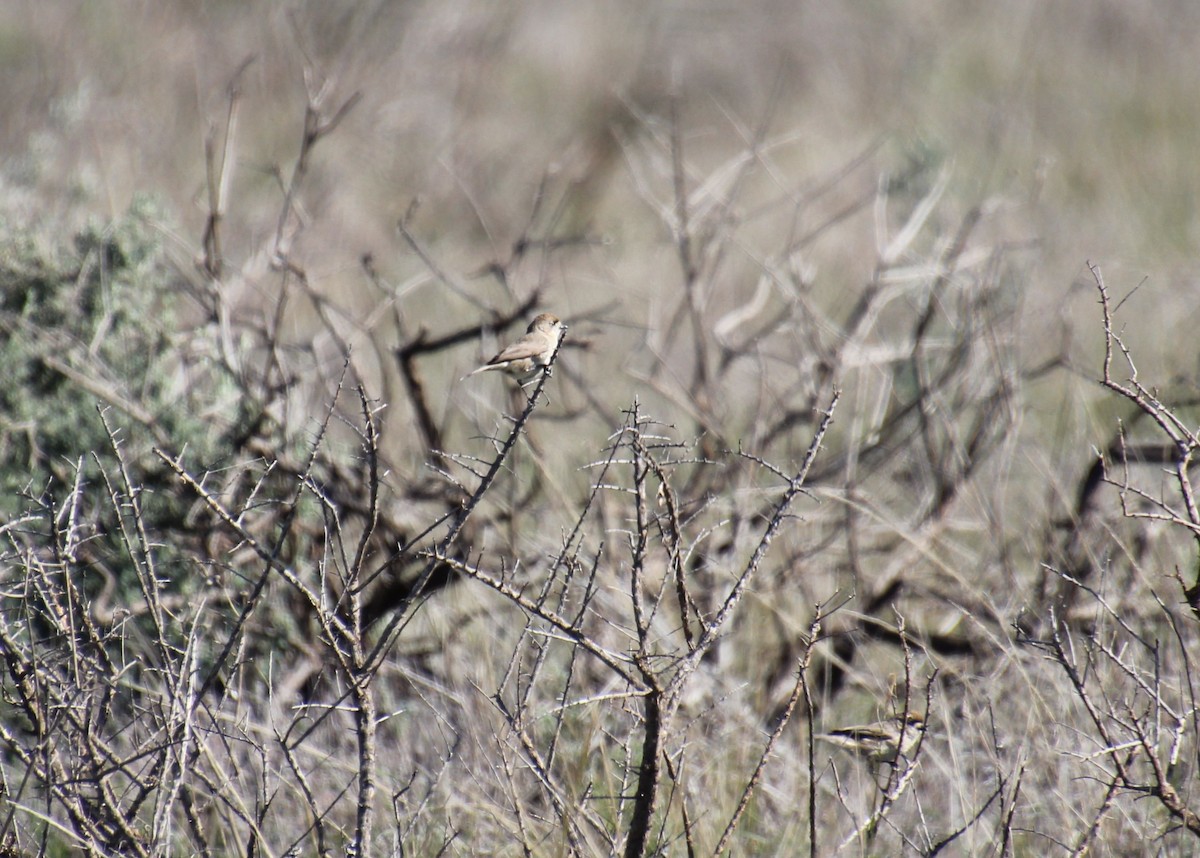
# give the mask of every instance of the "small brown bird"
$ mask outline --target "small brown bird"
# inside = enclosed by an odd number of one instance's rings
[[[904,718],[895,717],[865,725],[851,726],[815,736],[815,738],[853,752],[875,763],[893,763],[901,756],[907,757],[912,754],[926,728],[925,720],[917,714],[911,714]]]
[[[502,350],[487,362],[463,378],[487,371],[498,370],[523,381],[532,377],[542,368],[548,365],[567,327],[555,315],[544,313],[535,317],[530,324],[525,335]]]

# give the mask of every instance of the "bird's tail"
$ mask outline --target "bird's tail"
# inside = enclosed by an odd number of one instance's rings
[[[500,369],[500,366],[493,364],[485,364],[481,366],[463,376],[459,380],[461,381],[481,373],[488,371]]]

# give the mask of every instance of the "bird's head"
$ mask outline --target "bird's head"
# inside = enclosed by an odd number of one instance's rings
[[[536,331],[550,332],[561,331],[565,330],[567,327],[559,318],[549,313],[542,313],[533,319],[528,328],[526,333],[532,333]]]

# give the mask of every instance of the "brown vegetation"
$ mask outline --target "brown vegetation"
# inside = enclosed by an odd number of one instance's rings
[[[966,27],[931,3],[953,40],[885,12],[800,14],[756,4],[730,27],[706,29],[704,13],[519,4],[465,14],[413,5],[302,4],[291,12],[165,2],[121,29],[88,7],[52,3],[19,22],[34,48],[1,98],[51,98],[47,128],[9,128],[0,338],[11,380],[3,402],[0,594],[0,854],[201,855],[1115,854],[1198,851],[1200,748],[1194,664],[1200,617],[1200,516],[1189,474],[1196,448],[1192,342],[1140,342],[1150,324],[1138,288],[1113,287],[1051,223],[1082,216],[1099,155],[1081,152],[1059,171],[1004,140],[1024,121],[1059,142],[1042,32],[1064,33],[1053,11],[1027,11],[1023,66],[986,111],[974,103],[988,87],[923,70],[930,92],[984,112],[982,139],[898,84],[921,59],[996,80],[1007,55],[982,35],[995,10]],[[1182,5],[1173,26],[1143,11],[1136,27],[1100,6],[1071,24],[1080,56],[1103,45],[1135,89],[1114,97],[1162,136],[1176,114],[1140,95],[1146,46],[1197,29]],[[548,308],[572,325],[549,370],[522,389],[494,375],[455,380]],[[905,712],[930,724],[910,757],[877,765],[814,745],[816,732]],[[1145,222],[1121,256],[1152,249],[1169,277],[1187,242]],[[44,53],[87,23],[81,73]],[[136,148],[137,167],[109,159],[116,139]],[[119,214],[88,222],[106,193]],[[1087,227],[1114,236],[1120,224],[1094,217]],[[1087,105],[1081,71],[1062,68]]]

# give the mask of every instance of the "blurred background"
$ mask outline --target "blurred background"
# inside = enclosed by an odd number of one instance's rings
[[[311,217],[299,247],[318,289],[347,301],[360,286],[359,257],[368,252],[387,281],[406,285],[424,268],[395,229],[414,198],[422,201],[411,227],[448,268],[466,275],[506,256],[529,224],[538,188],[546,181],[563,232],[582,231],[606,243],[580,248],[545,271],[522,270],[511,287],[520,294],[542,285],[546,303],[568,316],[610,299],[621,303],[629,320],[645,323],[656,292],[679,275],[660,268],[672,248],[659,219],[640,196],[627,153],[676,100],[691,170],[704,178],[758,137],[771,141],[776,173],[741,204],[748,210],[780,193],[825,181],[863,152],[871,157],[858,181],[950,168],[949,212],[987,201],[1006,210],[1004,239],[1022,246],[1029,263],[1024,295],[1034,320],[1090,321],[1091,295],[1074,302],[1071,287],[1090,258],[1127,290],[1144,280],[1135,315],[1152,327],[1195,324],[1193,262],[1200,84],[1191,59],[1200,10],[1189,2],[816,4],[812,3],[300,2],[14,3],[0,8],[1,150],[8,216],[116,216],[141,192],[165,199],[184,244],[198,244],[205,217],[204,139],[225,122],[229,82],[248,58],[230,204],[230,257],[260,240],[278,209],[277,169],[289,166],[300,145],[307,64],[330,88],[330,103],[360,92],[362,100],[318,151],[303,201]],[[821,285],[858,284],[870,277],[876,235],[869,206],[853,215],[855,222],[807,251]],[[432,327],[437,311],[469,311],[441,294],[413,295]],[[1177,338],[1155,337],[1148,359],[1180,361]],[[493,301],[497,284],[481,277],[471,287]],[[1032,326],[1028,346],[1044,332]]]
[[[870,720],[908,672],[896,641],[876,634],[899,604],[925,645],[917,670],[939,668],[927,796],[956,785],[946,830],[967,822],[996,773],[1037,769],[1032,829],[1071,828],[1081,770],[1054,754],[1092,726],[1064,679],[1020,648],[1009,633],[1056,602],[1050,566],[1097,577],[1134,602],[1195,563],[1179,530],[1143,522],[1127,532],[1112,496],[1099,523],[1089,471],[1131,409],[1100,389],[1104,332],[1091,263],[1101,269],[1142,380],[1182,404],[1196,397],[1200,164],[1200,5],[1184,0],[851,3],[438,0],[434,2],[7,1],[0,6],[0,212],[6,236],[26,229],[45,245],[129,215],[152,227],[178,277],[151,299],[142,326],[205,332],[242,388],[176,383],[242,447],[205,450],[206,424],[188,451],[212,461],[270,458],[286,446],[239,410],[250,387],[228,330],[241,325],[263,334],[245,350],[245,366],[261,359],[264,408],[292,440],[314,427],[347,373],[388,406],[382,415],[392,547],[460,498],[416,491],[439,448],[489,457],[512,402],[496,377],[459,378],[547,309],[572,325],[514,485],[467,547],[535,572],[583,510],[595,463],[634,398],[690,451],[673,464],[730,466],[718,480],[690,475],[679,496],[696,529],[696,580],[721,585],[749,553],[778,484],[729,452],[746,448],[792,473],[836,384],[844,395],[794,528],[789,525],[713,667],[708,733],[733,755],[777,711],[814,603],[850,596],[842,633],[855,644],[831,655],[818,711]],[[391,666],[408,681],[409,657],[462,699],[486,713],[473,658],[502,651],[480,618],[513,606],[465,594],[426,609],[428,647]],[[222,272],[202,271],[215,174],[223,175]],[[755,823],[767,841],[803,787],[789,770],[771,785],[776,804]],[[416,358],[419,373],[402,379],[396,352],[445,335],[455,339]],[[606,509],[590,535],[599,546],[629,520]],[[1120,827],[1132,850],[1162,819]],[[727,806],[741,787],[706,771]],[[428,777],[453,808],[458,780]],[[181,340],[175,370],[199,371]],[[321,550],[316,526],[295,555]],[[461,765],[493,769],[485,754]]]

